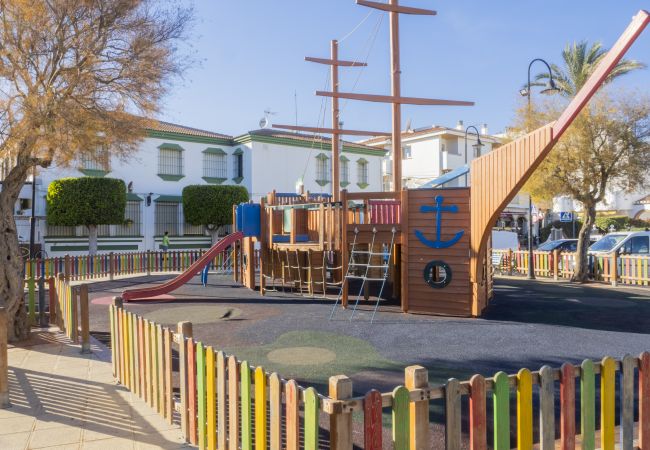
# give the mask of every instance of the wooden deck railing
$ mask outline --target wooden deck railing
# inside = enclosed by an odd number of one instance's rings
[[[297,382],[266,371],[193,339],[191,323],[181,322],[175,331],[124,310],[118,298],[110,308],[111,336],[114,375],[119,382],[138,395],[171,423],[177,410],[182,431],[187,440],[203,449],[315,449],[319,448],[348,449],[355,445],[371,450],[393,447],[399,449],[437,447],[456,450],[468,445],[472,450],[508,450],[512,448],[532,449],[536,441],[542,450],[575,448],[576,436],[581,434],[583,448],[613,450],[617,442],[622,449],[650,448],[650,352],[637,357],[625,356],[620,362],[608,357],[597,363],[587,359],[580,365],[564,364],[559,370],[544,366],[538,372],[523,368],[513,375],[499,372],[492,377],[476,375],[465,381],[451,379],[443,385],[429,385],[427,370],[419,365],[405,368],[405,384],[385,393],[372,390],[361,396],[353,396],[353,382],[343,374],[329,378],[329,395],[320,394],[313,388],[302,388]],[[179,396],[174,395],[172,349],[176,347],[179,355]],[[444,443],[433,442],[431,420],[445,426]],[[392,442],[384,442],[385,413],[391,413]],[[431,404],[440,400],[444,403],[441,414],[430,415]],[[357,427],[364,430],[353,434],[352,413],[358,415]],[[329,422],[319,421],[319,414],[329,415]],[[533,435],[533,423],[539,430],[539,435]],[[579,406],[580,416],[576,422],[576,411]],[[560,435],[560,442],[556,442],[556,430]]]
[[[605,255],[589,255],[589,264],[592,279],[610,283],[614,285],[622,284],[627,285],[650,286],[650,255],[620,255],[613,253]],[[576,254],[572,252],[554,252],[534,251],[534,272],[536,276],[541,277],[559,279],[568,279],[572,277],[574,271]],[[515,275],[528,274],[528,251],[499,250],[493,249],[493,253],[496,270],[504,274]]]

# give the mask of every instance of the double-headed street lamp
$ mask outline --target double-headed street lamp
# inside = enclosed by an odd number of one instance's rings
[[[480,138],[480,134],[478,129],[474,126],[471,125],[466,128],[464,137],[465,145],[464,155],[465,161],[465,166],[469,165],[468,164],[468,144],[467,146],[469,129],[473,129],[477,139],[476,143],[471,146],[474,148],[474,157],[480,156],[480,152],[483,144]],[[468,175],[466,172],[465,177],[465,186],[468,186]]]
[[[543,63],[547,67],[548,71],[549,79],[541,93],[549,95],[559,92],[559,90],[554,81],[550,65],[544,60],[540,58],[536,58],[531,61],[528,67],[528,79],[526,88],[520,90],[520,95],[528,97],[528,113],[530,113],[531,107],[531,69],[533,64],[538,61]],[[528,279],[534,279],[535,277],[534,273],[533,238],[532,205],[532,198],[529,194],[528,221]]]

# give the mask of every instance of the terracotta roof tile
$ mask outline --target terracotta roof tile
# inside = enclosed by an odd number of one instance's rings
[[[222,134],[205,130],[198,129],[162,121],[152,120],[147,128],[148,130],[155,131],[175,133],[191,136],[195,136],[226,139],[232,139],[232,136]]]

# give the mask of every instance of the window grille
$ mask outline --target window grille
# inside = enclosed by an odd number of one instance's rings
[[[156,202],[155,211],[155,235],[160,236],[164,234],[166,230],[170,236],[179,236],[179,204],[172,202]]]
[[[165,148],[159,148],[159,174],[164,175],[174,175],[178,176],[183,175],[183,163],[182,152],[181,150]]]
[[[203,176],[213,178],[227,178],[227,174],[226,155],[222,154],[213,153],[209,153],[205,152],[203,158]]]
[[[364,160],[359,160],[357,163],[357,171],[358,183],[367,185],[368,183],[368,162]]]
[[[346,159],[342,158],[340,164],[340,178],[341,178],[340,182],[343,183],[349,183],[349,161]]]
[[[238,153],[233,155],[233,170],[234,178],[243,178],[243,153]]]
[[[115,236],[141,236],[141,206],[142,202],[136,201],[127,201],[125,212],[125,224],[116,226],[115,231]]]
[[[319,154],[316,158],[317,159],[316,166],[316,178],[317,182],[323,183],[327,183],[331,180],[330,173],[330,161],[328,157],[323,154]]]
[[[93,170],[110,171],[110,158],[107,149],[102,148],[93,153],[82,153],[80,157],[80,165],[82,169],[89,170]]]

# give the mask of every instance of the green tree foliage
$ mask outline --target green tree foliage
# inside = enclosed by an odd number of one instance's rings
[[[183,202],[183,208],[185,220],[192,225],[202,225],[208,227],[211,231],[213,235],[213,241],[216,237],[216,232],[219,227],[232,223],[232,207],[237,204],[247,202],[249,198],[246,188],[242,186],[189,185],[185,187],[182,192]]]
[[[83,178],[66,178],[53,181],[48,188],[47,199],[47,222],[52,225],[73,226],[83,225],[89,228],[89,254],[95,254],[97,249],[97,225],[114,224],[120,224],[124,223],[126,203],[126,185],[121,179],[103,178],[81,177]]]
[[[536,199],[548,200],[559,195],[567,195],[582,204],[584,222],[578,234],[578,257],[573,279],[584,282],[588,276],[587,250],[589,246],[589,236],[595,221],[597,204],[603,201],[608,190],[613,189],[630,192],[643,186],[650,163],[650,98],[644,95],[613,95],[611,91],[598,95],[582,112],[523,188]],[[581,89],[608,51],[598,43],[590,45],[584,41],[567,46],[562,53],[562,65],[551,64],[552,74],[562,96],[533,108],[521,108],[517,118],[517,126],[512,128],[515,133],[528,131],[555,120],[571,98]],[[606,80],[608,84],[620,76],[646,66],[636,61],[621,59]],[[548,72],[535,76],[540,81],[548,79]]]

